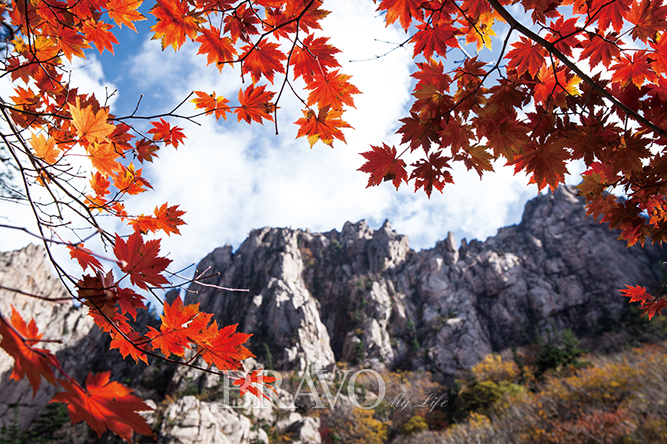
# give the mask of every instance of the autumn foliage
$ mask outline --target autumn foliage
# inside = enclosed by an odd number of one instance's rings
[[[562,184],[568,163],[583,160],[587,169],[578,191],[586,197],[588,213],[617,228],[628,243],[662,242],[667,234],[667,160],[662,151],[667,142],[667,6],[647,0],[520,0],[383,0],[375,2],[387,25],[397,24],[407,33],[415,58],[414,104],[398,130],[404,148],[381,144],[362,154],[367,161],[359,170],[369,174],[369,187],[391,180],[395,187],[411,182],[429,195],[455,180],[449,170],[456,161],[481,174],[493,171],[495,160],[503,159],[517,171],[527,172],[540,189]],[[56,261],[54,265],[74,298],[87,307],[98,326],[112,337],[111,348],[137,361],[148,362],[148,357],[191,365],[192,356],[202,358],[210,370],[233,371],[243,390],[262,397],[256,374],[244,375],[240,362],[253,354],[243,345],[249,336],[236,331],[236,326],[220,326],[195,305],[184,305],[180,298],[165,306],[161,326],[142,335],[129,323],[146,304],[142,292],[169,286],[167,269],[171,261],[161,252],[159,234],[179,234],[185,215],[178,205],[164,203],[139,215],[129,213],[124,199],[151,189],[141,166],[155,161],[161,148],[180,148],[187,140],[174,111],[148,118],[137,115],[117,116],[98,97],[82,94],[69,85],[65,63],[91,50],[115,52],[114,25],[135,30],[135,22],[148,19],[139,10],[142,0],[30,0],[0,4],[0,15],[8,35],[2,71],[13,81],[13,95],[1,98],[2,138],[23,185],[22,196],[33,210],[45,247],[64,246],[85,274],[71,277]],[[305,137],[310,145],[344,140],[345,115],[359,92],[336,58],[340,51],[318,32],[328,12],[320,0],[157,0],[150,9],[152,38],[177,51],[185,45],[197,45],[202,62],[220,69],[237,69],[245,84],[235,97],[224,97],[212,92],[194,91],[190,99],[200,114],[225,120],[235,113],[237,122],[256,123],[275,122],[279,99],[285,91],[293,91],[303,106],[303,117],[296,120],[297,137]],[[35,391],[43,379],[63,389],[53,400],[66,402],[73,422],[86,421],[98,434],[110,429],[129,442],[133,432],[152,434],[137,412],[148,408],[125,387],[109,380],[109,374],[90,375],[83,386],[65,373],[53,354],[36,346],[43,339],[34,324],[14,311],[10,318],[0,317],[1,347],[16,360],[13,378],[27,377]],[[664,307],[661,295],[653,297],[638,287],[624,291],[652,316]],[[124,223],[126,231],[111,234],[98,224],[99,216],[110,216]],[[72,168],[85,158],[86,184]],[[49,195],[54,209],[38,205],[36,194]],[[68,218],[77,220],[67,238],[60,229]],[[455,64],[447,55],[458,48],[467,56]],[[512,4],[529,17],[519,20],[507,11]],[[470,56],[462,48],[471,43],[480,55]],[[484,48],[496,50],[491,60],[483,60]],[[626,200],[610,194],[614,190],[625,193]],[[414,162],[405,160],[409,154],[420,154]]]

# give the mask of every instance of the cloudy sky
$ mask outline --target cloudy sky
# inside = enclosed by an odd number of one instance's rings
[[[387,218],[397,232],[408,235],[413,249],[429,248],[452,231],[458,242],[463,238],[483,240],[495,234],[498,228],[520,222],[524,203],[537,195],[536,186],[527,186],[528,178],[522,175],[513,176],[511,168],[496,164],[496,172],[480,180],[477,174],[461,168],[452,171],[456,184],[446,186],[443,194],[435,192],[430,199],[405,185],[397,192],[389,182],[367,190],[367,174],[356,171],[365,161],[359,154],[382,142],[399,145],[400,139],[395,132],[410,106],[412,47],[399,48],[380,58],[375,57],[393,49],[407,37],[401,28],[386,28],[372,1],[337,0],[327,6],[337,8],[322,23],[323,31],[342,52],[339,56],[344,72],[353,76],[351,81],[364,93],[355,97],[356,109],[346,113],[346,119],[355,129],[345,131],[347,145],[336,141],[334,150],[318,142],[311,151],[305,138],[295,139],[297,129],[290,123],[301,116],[298,101],[286,93],[281,100],[278,118],[279,136],[272,124],[261,125],[240,123],[232,115],[227,124],[201,117],[199,127],[183,121],[173,123],[185,128],[187,139],[184,147],[162,149],[156,162],[145,167],[144,173],[156,190],[127,200],[130,211],[148,212],[161,203],[178,204],[187,212],[181,236],[172,236],[163,240],[163,248],[174,261],[172,269],[176,270],[197,262],[215,247],[230,243],[236,249],[252,229],[264,226],[306,228],[316,231],[340,230],[345,222],[366,219],[371,228],[378,229]],[[196,56],[197,44],[186,44],[177,54],[170,48],[162,52],[159,42],[149,38],[150,22],[141,22],[138,34],[123,28],[115,56],[88,52],[86,60],[75,64],[72,75],[73,82],[103,98],[105,93],[116,91],[111,100],[113,114],[122,115],[130,114],[142,95],[139,113],[146,115],[171,109],[193,90],[211,91],[234,98],[241,84],[239,67],[227,68],[220,74],[214,66],[206,67],[205,56]],[[1,250],[18,248],[30,240],[26,237],[4,232],[0,240]],[[450,60],[463,59],[463,54],[451,54]],[[577,177],[570,177],[568,182],[577,183]],[[17,219],[20,211],[11,209]],[[193,109],[187,104],[184,111]]]

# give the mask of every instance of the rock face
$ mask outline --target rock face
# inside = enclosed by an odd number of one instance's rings
[[[307,231],[273,228],[255,229],[235,253],[229,245],[214,250],[200,262],[197,272],[209,277],[191,287],[185,303],[201,303],[200,310],[214,313],[219,325],[239,324],[238,330],[252,335],[250,347],[262,365],[284,370],[331,369],[338,360],[379,369],[408,368],[430,370],[445,383],[489,353],[533,342],[537,333],[570,328],[580,336],[594,332],[596,324],[619,322],[628,302],[616,291],[627,284],[658,288],[664,280],[661,264],[666,255],[658,247],[629,248],[615,239],[617,233],[585,217],[584,205],[571,188],[562,187],[552,194],[539,196],[527,204],[521,224],[501,229],[494,238],[457,245],[451,234],[432,249],[416,252],[410,249],[407,237],[398,235],[387,222],[375,232],[363,221],[345,224],[341,232],[313,233]],[[51,343],[44,346],[54,351],[67,372],[82,383],[89,372],[111,371],[113,380],[127,383],[158,410],[147,414],[161,444],[269,442],[265,429],[287,436],[295,443],[320,443],[320,419],[304,415],[298,404],[286,412],[269,409],[237,410],[214,398],[187,396],[207,388],[212,394],[221,383],[219,377],[159,362],[149,367],[122,359],[117,350],[109,351],[109,338],[100,331],[82,309],[70,303],[47,302],[0,288],[0,313],[9,318],[12,305],[25,316],[33,317],[45,338],[62,338],[63,344]],[[0,254],[0,286],[57,299],[68,296],[58,280],[53,277],[42,249],[31,245],[23,250]],[[17,382],[9,379],[14,361],[0,350],[0,426],[16,419],[22,429],[34,420],[56,391],[45,382],[33,398],[27,378]],[[66,438],[60,442],[93,442],[98,438],[84,430],[77,440]],[[158,321],[141,311],[139,324],[157,326]],[[292,395],[279,388],[280,398],[289,400]],[[166,300],[177,297],[171,291]]]
[[[197,266],[200,273],[220,275],[203,281],[221,287],[249,289],[248,293],[224,291],[211,286],[193,285],[186,302],[201,302],[202,309],[216,313],[219,324],[239,324],[239,330],[253,334],[253,349],[262,363],[282,369],[329,366],[334,360],[368,364],[377,368],[401,366],[431,370],[446,382],[452,380],[458,370],[471,366],[488,353],[535,341],[536,330],[543,334],[548,330],[570,328],[580,336],[593,332],[596,323],[618,321],[628,301],[616,291],[627,284],[654,287],[661,284],[663,251],[656,247],[630,248],[616,239],[617,233],[585,216],[583,202],[570,187],[561,187],[552,194],[538,196],[527,204],[521,224],[500,229],[497,235],[483,242],[463,240],[458,247],[451,234],[432,249],[418,252],[410,250],[407,237],[395,233],[387,222],[375,232],[363,221],[345,224],[341,232],[313,233],[308,231],[268,228],[254,230],[234,254],[230,245],[214,250]]]

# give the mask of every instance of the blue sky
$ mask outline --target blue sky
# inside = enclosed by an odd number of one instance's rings
[[[399,48],[382,58],[373,59],[405,40],[406,34],[398,27],[386,27],[371,1],[338,0],[324,5],[336,9],[322,23],[323,31],[342,52],[339,56],[344,72],[353,76],[351,81],[364,93],[354,98],[357,108],[346,113],[347,121],[355,128],[345,132],[347,144],[336,142],[333,150],[319,142],[311,151],[305,138],[295,139],[297,129],[290,123],[301,116],[298,101],[288,94],[281,99],[278,136],[272,124],[263,125],[238,123],[233,115],[226,124],[209,117],[199,119],[200,127],[181,121],[171,121],[186,129],[186,145],[177,150],[167,148],[160,151],[158,160],[143,171],[156,190],[128,199],[127,204],[130,211],[147,213],[161,203],[178,204],[187,212],[181,235],[163,239],[163,248],[174,261],[171,269],[178,270],[196,262],[216,247],[229,243],[236,249],[252,229],[266,226],[308,228],[312,231],[340,230],[345,222],[364,219],[377,230],[387,218],[397,232],[408,235],[413,249],[430,248],[451,230],[459,243],[462,238],[483,240],[496,233],[499,227],[519,223],[525,202],[537,194],[536,186],[527,186],[528,178],[522,175],[514,176],[511,168],[496,164],[497,171],[480,180],[478,175],[461,166],[453,171],[455,185],[447,185],[443,194],[435,192],[430,199],[405,185],[397,192],[389,182],[367,190],[367,174],[356,171],[365,161],[359,154],[382,142],[398,145],[401,138],[394,134],[410,106],[412,47]],[[188,43],[177,54],[170,48],[162,52],[159,41],[149,40],[150,21],[137,23],[138,34],[124,28],[119,34],[120,43],[115,50],[115,56],[89,51],[87,60],[78,62],[73,66],[72,81],[85,91],[94,92],[102,101],[106,92],[117,91],[111,100],[112,113],[119,115],[130,114],[143,94],[139,115],[167,111],[180,102],[193,90],[211,91],[234,98],[241,84],[239,67],[225,68],[221,75],[214,66],[206,67],[206,57],[196,54],[198,45]],[[0,250],[19,248],[30,239],[5,233],[0,239]],[[26,217],[20,210],[4,212],[17,220]],[[463,59],[463,54],[450,54],[450,60]],[[578,182],[578,178],[570,177],[569,182]]]

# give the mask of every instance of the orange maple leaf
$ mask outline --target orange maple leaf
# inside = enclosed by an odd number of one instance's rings
[[[126,335],[124,336],[118,333],[114,328],[110,332],[112,339],[109,348],[112,349],[118,349],[124,359],[129,355],[134,359],[137,364],[139,360],[141,360],[148,365],[147,357],[144,352],[137,348],[136,343],[142,340],[143,337],[136,331],[130,331],[123,333]],[[126,336],[129,339],[125,339]]]
[[[167,357],[173,354],[180,356],[184,356],[185,348],[190,341],[192,337],[197,337],[210,321],[212,315],[199,312],[199,304],[191,304],[184,306],[179,295],[172,304],[165,303],[163,313],[161,316],[162,323],[159,331],[149,326],[149,330],[146,336],[151,339],[151,344],[155,349],[159,349]]]
[[[56,357],[48,350],[33,347],[30,343],[39,342],[44,334],[40,334],[33,318],[28,325],[12,305],[11,323],[6,320],[0,312],[0,334],[3,338],[0,342],[0,347],[16,360],[11,379],[20,380],[26,375],[32,387],[34,397],[41,384],[41,376],[54,385],[56,381],[51,365],[60,368]]]
[[[160,208],[156,207],[154,211],[157,229],[162,229],[166,234],[174,233],[180,235],[178,226],[186,224],[181,218],[186,212],[178,209],[179,205],[176,205],[168,207],[166,202]]]
[[[119,156],[113,144],[105,142],[101,143],[96,142],[92,142],[85,147],[93,167],[105,176],[111,175],[122,170],[122,165],[116,160]]]
[[[64,380],[57,380],[65,390],[55,395],[51,402],[66,402],[72,424],[84,421],[100,436],[108,429],[130,443],[132,442],[132,433],[136,432],[153,438],[153,433],[143,417],[136,412],[153,410],[139,398],[131,394],[132,390],[118,382],[110,381],[110,371],[94,375],[89,373],[86,379],[85,389],[74,381]]]
[[[71,62],[72,56],[75,56],[85,58],[83,50],[90,47],[88,43],[85,40],[83,35],[79,33],[73,28],[62,25],[58,25],[54,33],[54,39],[57,43],[57,48],[62,51],[66,58]]]
[[[237,379],[233,381],[233,385],[238,385],[242,396],[249,392],[258,398],[262,396],[269,400],[269,397],[264,393],[262,389],[265,385],[265,383],[270,383],[275,382],[276,378],[263,375],[260,374],[262,369],[258,370],[255,370],[246,375],[244,379]],[[268,385],[267,386],[277,394],[276,390],[272,386]]]
[[[135,230],[144,233],[149,232],[155,232],[159,230],[162,230],[169,235],[173,233],[181,235],[178,226],[185,224],[181,218],[179,217],[186,213],[178,209],[178,204],[169,208],[165,202],[160,208],[156,207],[154,211],[154,217],[150,216],[141,215],[130,221],[130,223]]]
[[[98,171],[93,174],[91,174],[91,178],[89,182],[93,190],[97,196],[104,196],[111,192],[107,189],[110,185],[109,180]]]
[[[108,0],[106,5],[109,15],[121,29],[123,24],[127,26],[131,29],[136,32],[136,28],[134,24],[135,21],[147,20],[137,9],[142,5],[142,0]]]
[[[72,121],[79,137],[88,141],[103,140],[113,132],[114,126],[107,123],[109,111],[105,109],[100,109],[94,113],[91,104],[82,108],[78,96],[75,104],[69,104],[69,109],[72,116]]]
[[[134,165],[132,163],[126,167],[122,165],[122,171],[115,175],[113,177],[114,186],[120,191],[133,195],[138,194],[145,191],[145,187],[153,188],[148,182],[148,181],[141,176],[143,170],[141,169],[135,171]]]
[[[329,110],[328,105],[319,110],[317,115],[311,110],[302,111],[306,117],[298,119],[295,123],[300,126],[296,137],[307,137],[311,148],[319,140],[333,148],[333,142],[334,138],[345,142],[345,138],[340,128],[351,128],[351,126],[339,117],[344,113],[340,110]]]
[[[126,242],[116,234],[114,253],[119,262],[121,270],[129,275],[132,283],[143,289],[148,289],[148,285],[160,286],[168,283],[168,280],[161,274],[172,261],[166,258],[158,256],[160,248],[160,239],[155,239],[144,243],[142,235],[135,231]]]
[[[290,63],[293,67],[293,72],[295,77],[302,77],[308,81],[310,80],[315,72],[319,72],[326,71],[330,68],[334,68],[340,66],[334,55],[341,51],[326,42],[330,39],[323,37],[314,39],[312,35],[308,35],[303,41],[303,48],[296,46],[290,59]]]
[[[230,102],[222,96],[216,96],[215,91],[211,94],[200,91],[194,91],[198,98],[193,99],[191,102],[195,103],[196,108],[205,110],[206,116],[215,113],[216,120],[222,118],[226,121],[226,114],[230,109],[226,104]]]
[[[423,0],[383,0],[377,10],[387,10],[385,22],[388,26],[398,20],[405,31],[408,30],[414,18],[421,21],[423,17],[423,10],[420,6],[424,3]]]
[[[55,139],[51,138],[46,138],[41,134],[37,135],[33,135],[30,139],[30,144],[35,151],[35,155],[43,160],[47,163],[53,165],[57,160],[60,154],[60,150],[56,148]]]
[[[213,26],[209,28],[204,28],[201,33],[195,40],[201,44],[197,54],[207,54],[207,66],[212,63],[216,63],[217,68],[221,71],[225,63],[230,63],[234,62],[237,55],[237,51],[229,37],[221,37],[219,29]]]
[[[113,33],[109,31],[113,26],[113,25],[100,21],[87,20],[83,26],[83,31],[86,37],[86,40],[93,43],[101,54],[105,48],[114,55],[113,44],[118,44],[118,40]]]
[[[157,19],[157,23],[150,28],[155,33],[152,39],[161,39],[162,48],[163,50],[170,44],[177,52],[185,42],[187,37],[194,41],[200,25],[204,20],[199,13],[191,11],[187,0],[158,0],[151,10],[151,12]]]

